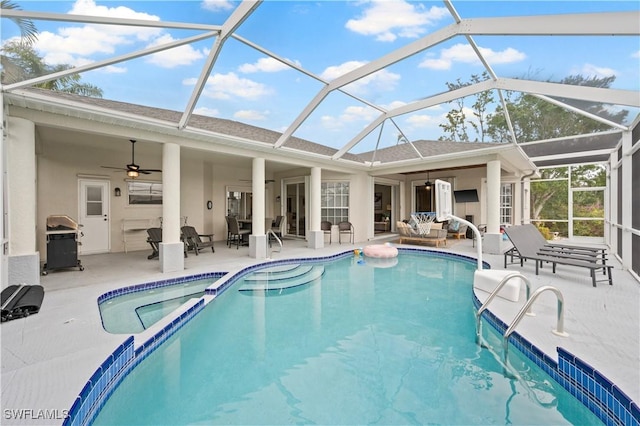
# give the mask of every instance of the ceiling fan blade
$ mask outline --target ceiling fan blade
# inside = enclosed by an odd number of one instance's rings
[[[239,179],[240,182],[245,182],[252,183],[252,180],[250,179]],[[265,184],[272,183],[276,181],[272,179],[265,179]]]
[[[138,171],[142,173],[148,173],[146,174],[153,172],[162,172],[162,170],[160,169],[139,169]]]

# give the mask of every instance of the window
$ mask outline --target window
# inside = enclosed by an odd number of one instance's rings
[[[500,224],[513,224],[513,183],[506,183],[501,185],[500,202]]]
[[[329,221],[333,224],[337,224],[340,222],[349,220],[349,182],[323,182],[321,185],[321,221]]]
[[[151,182],[139,181],[135,181],[129,181],[127,185],[129,202],[130,205],[162,205],[162,182]]]
[[[251,192],[244,192],[239,188],[229,188],[227,192],[227,215],[246,220],[251,219],[252,215],[252,207],[253,201]]]

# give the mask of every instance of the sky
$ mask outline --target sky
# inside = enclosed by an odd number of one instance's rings
[[[280,1],[266,0],[240,26],[236,34],[323,80],[328,81],[451,24],[454,20],[443,2],[390,0],[374,1]],[[388,109],[447,91],[447,83],[468,82],[474,75],[480,76],[484,69],[465,38],[458,36],[432,47],[344,87],[351,97],[339,91],[331,92],[293,135],[340,149],[381,113],[370,104]],[[194,113],[233,120],[281,132],[287,129],[324,84],[231,37],[225,42],[195,108]],[[473,36],[475,41],[497,75],[501,77],[556,81],[571,75],[603,77],[615,75],[614,89],[640,90],[640,42],[638,37],[566,36]],[[82,81],[101,87],[104,98],[180,111],[185,109],[215,39],[208,39],[83,73]],[[48,64],[83,65],[200,34],[202,31],[83,24],[34,20],[39,33],[35,48]],[[187,1],[78,1],[13,1],[23,10],[218,25],[222,25],[240,3],[223,0]],[[453,6],[462,19],[489,17],[639,10],[638,1],[452,1]],[[443,135],[441,125],[454,104],[443,104],[399,117],[370,133],[351,152],[360,152],[397,144],[400,133],[410,140],[435,139]],[[2,18],[2,44],[19,34],[15,24]]]

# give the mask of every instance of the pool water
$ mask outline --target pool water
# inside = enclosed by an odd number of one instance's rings
[[[219,278],[207,278],[148,289],[133,292],[114,297],[100,303],[99,308],[104,329],[108,332],[116,334],[134,333],[140,333],[179,307],[191,298],[199,298],[203,296],[206,288],[215,282]]]
[[[281,284],[246,292],[251,280],[240,280],[211,302],[205,309],[140,363],[119,385],[96,418],[95,424],[513,424],[600,424],[592,413],[514,348],[508,351],[514,375],[505,375],[500,357],[476,344],[472,284],[475,263],[423,254],[402,254],[394,267],[380,268],[352,256],[325,263],[322,276],[291,288]],[[485,341],[500,349],[501,340],[485,329]]]

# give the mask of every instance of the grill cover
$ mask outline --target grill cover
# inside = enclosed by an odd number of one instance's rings
[[[47,217],[46,224],[47,231],[53,231],[70,230],[77,231],[79,226],[77,222],[69,216],[65,215],[51,215]]]

